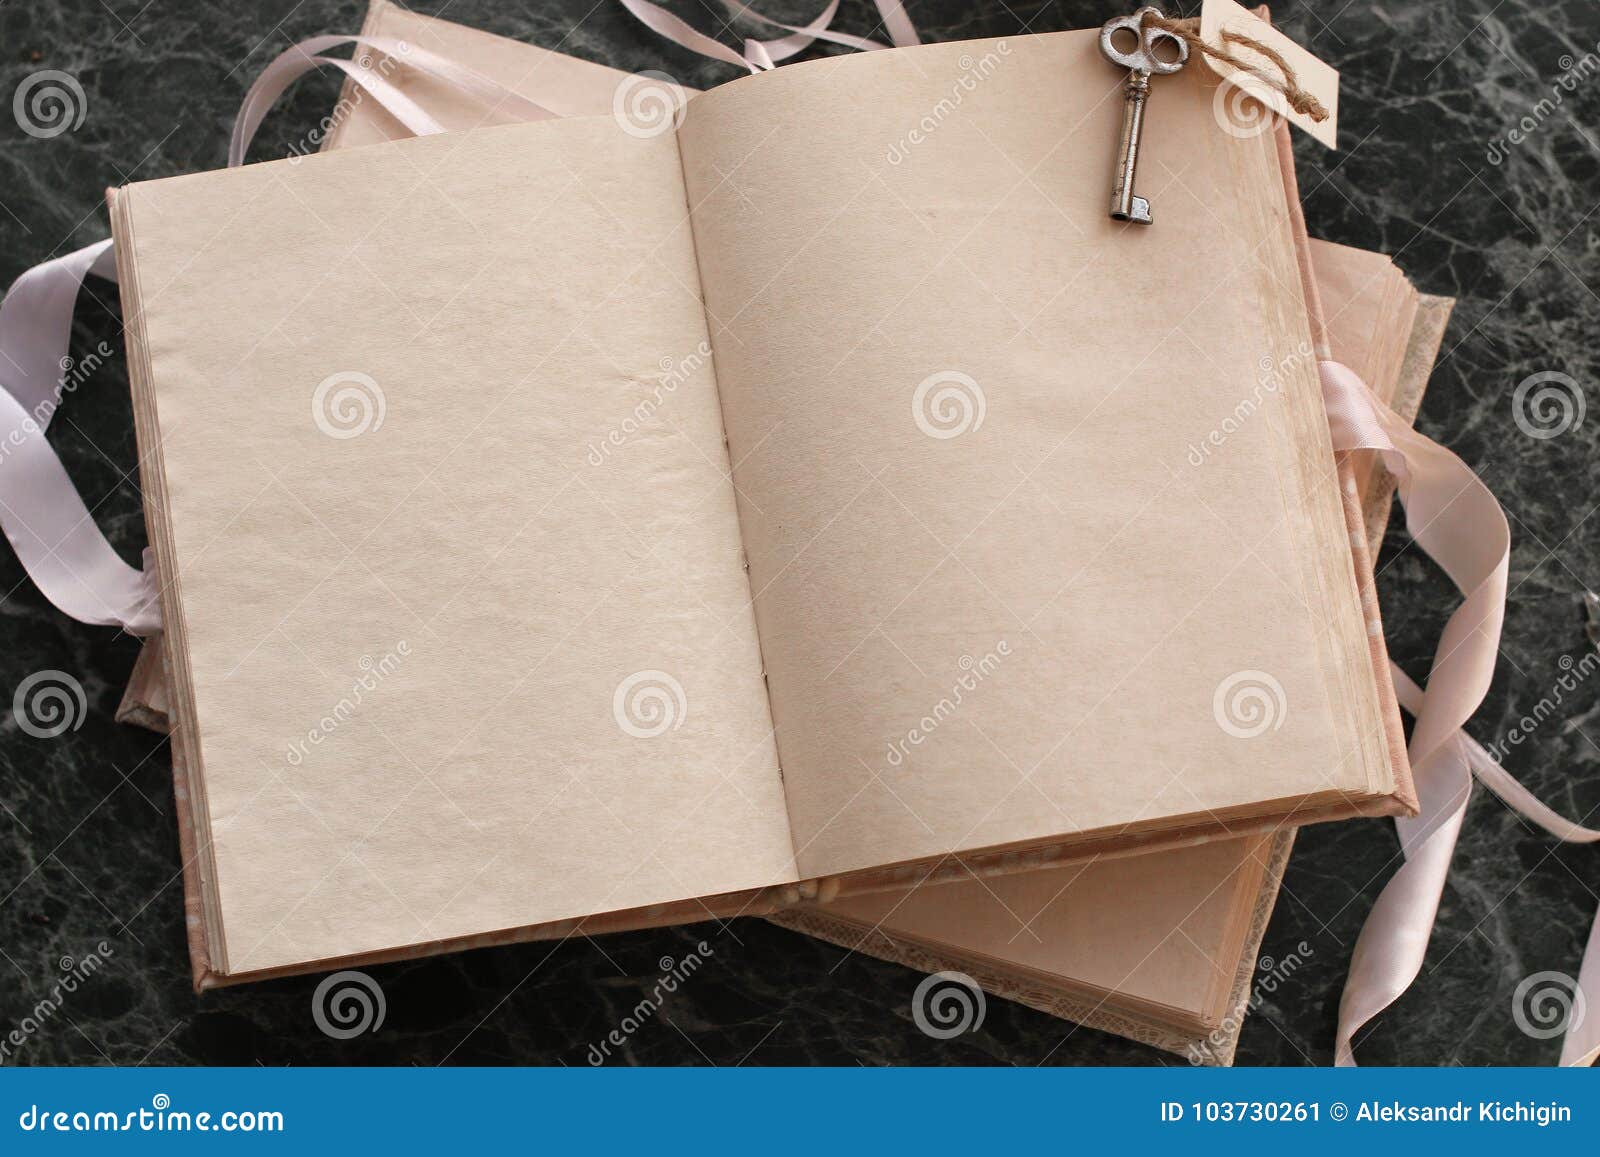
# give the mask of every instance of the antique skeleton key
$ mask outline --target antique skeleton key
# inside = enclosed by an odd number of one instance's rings
[[[1114,219],[1147,224],[1151,222],[1149,201],[1133,192],[1145,110],[1152,75],[1168,75],[1180,70],[1188,58],[1188,45],[1181,37],[1160,28],[1142,25],[1145,14],[1162,15],[1160,9],[1146,5],[1130,15],[1109,20],[1101,28],[1099,40],[1102,53],[1114,63],[1130,70],[1125,89],[1124,109],[1109,215]],[[1172,59],[1164,60],[1157,56],[1157,45],[1170,42]],[[1117,46],[1119,38],[1125,47]]]

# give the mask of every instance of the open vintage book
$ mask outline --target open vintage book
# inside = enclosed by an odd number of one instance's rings
[[[130,186],[113,197],[151,531],[165,585],[175,742],[191,772],[207,983],[477,942],[747,912],[942,875],[1009,871],[1409,806],[1409,783],[1390,757],[1391,700],[1375,679],[1310,347],[1275,149],[1218,131],[1198,69],[1175,78],[1146,147],[1172,159],[1158,246],[1103,217],[1116,85],[1086,32],[822,60],[729,85],[692,102],[678,131],[644,136],[607,117],[504,127]],[[1221,423],[1266,365],[1283,378],[1255,419],[1230,434],[1228,468],[1188,467],[1185,446]],[[895,164],[886,160],[906,127],[984,59],[1000,60],[953,117]],[[1242,673],[1271,676],[1269,727],[1229,716],[1223,690]],[[983,677],[936,736],[919,721],[973,669]],[[326,718],[370,667],[383,675],[353,713]]]

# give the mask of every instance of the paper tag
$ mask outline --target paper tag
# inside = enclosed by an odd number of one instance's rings
[[[1200,18],[1200,37],[1208,44],[1248,62],[1270,77],[1282,76],[1280,67],[1247,44],[1222,39],[1224,29],[1273,49],[1292,67],[1297,85],[1317,98],[1329,114],[1319,122],[1288,107],[1282,95],[1250,73],[1198,52],[1212,71],[1251,95],[1329,148],[1337,148],[1339,72],[1233,0],[1203,0]]]

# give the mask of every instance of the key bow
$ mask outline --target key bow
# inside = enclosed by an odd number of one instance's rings
[[[1129,70],[1156,75],[1170,75],[1180,70],[1188,60],[1189,46],[1183,38],[1162,28],[1143,23],[1147,13],[1164,19],[1164,13],[1155,6],[1144,6],[1129,15],[1110,19],[1102,25],[1099,37],[1100,50],[1109,60]],[[1117,32],[1130,32],[1136,38],[1133,50],[1125,52],[1117,48],[1114,42]],[[1157,45],[1170,41],[1176,56],[1170,61],[1160,59],[1156,52]]]

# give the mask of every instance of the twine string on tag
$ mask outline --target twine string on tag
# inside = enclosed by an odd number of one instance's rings
[[[1284,98],[1292,109],[1318,123],[1327,119],[1330,113],[1317,97],[1300,86],[1294,69],[1277,50],[1250,37],[1225,28],[1220,30],[1220,37],[1224,42],[1246,47],[1269,60],[1282,74],[1275,77],[1224,48],[1215,47],[1202,39],[1197,30],[1197,20],[1173,20],[1152,11],[1146,11],[1141,18],[1141,29],[1152,27],[1178,37],[1194,49],[1220,62],[1251,75]]]

